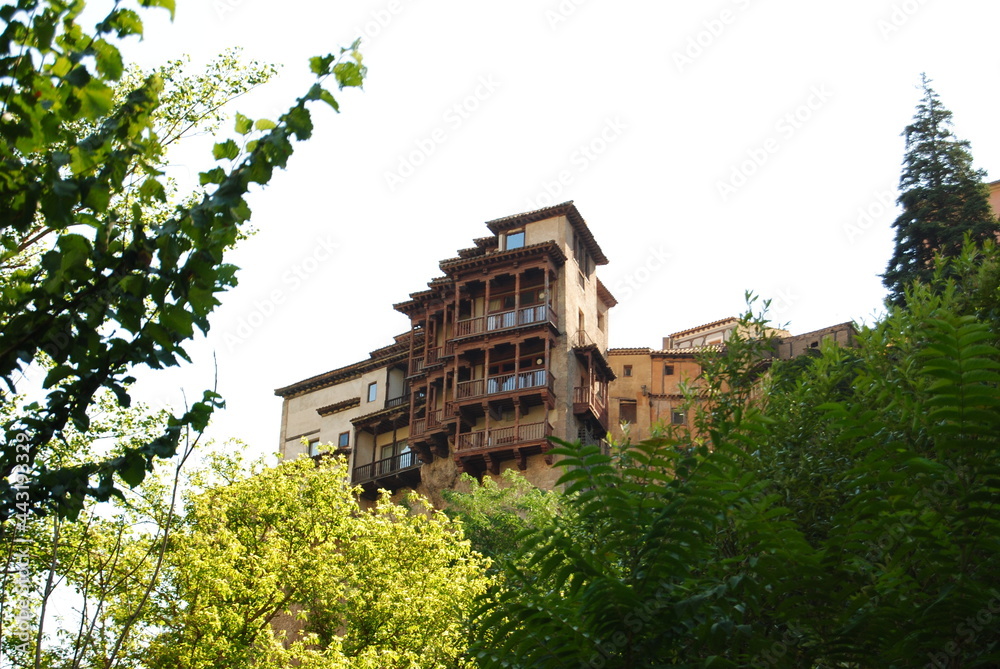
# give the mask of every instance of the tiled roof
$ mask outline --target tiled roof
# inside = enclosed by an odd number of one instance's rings
[[[316,410],[320,416],[325,416],[340,412],[360,405],[360,397],[354,397],[340,402],[321,407]]]
[[[438,264],[442,270],[446,272],[480,265],[487,262],[496,262],[529,256],[541,251],[548,251],[559,264],[565,263],[566,257],[559,245],[552,241],[546,241],[536,244],[528,245],[517,249],[470,258],[463,258],[459,257],[443,260]]]
[[[594,238],[592,233],[572,201],[568,201],[557,205],[505,217],[486,222],[487,227],[495,234],[521,225],[562,215],[566,216],[573,228],[575,233],[583,239],[588,251],[593,257],[596,264],[601,265],[607,264],[608,260]]]
[[[699,331],[699,330],[710,329],[728,322],[732,322],[734,324],[738,323],[738,319],[734,317],[728,317],[723,319],[695,327],[676,332],[669,335],[672,338],[693,333]]]

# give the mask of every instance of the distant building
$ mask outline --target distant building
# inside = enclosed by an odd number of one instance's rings
[[[613,348],[608,351],[608,359],[617,378],[610,388],[609,415],[612,437],[619,441],[627,434],[632,441],[648,438],[657,424],[687,425],[689,418],[685,405],[684,384],[693,384],[702,372],[697,358],[700,353],[722,352],[725,344],[739,327],[739,319],[731,317],[681,331],[663,338],[663,348],[659,350],[644,348]],[[775,337],[774,358],[791,359],[818,347],[826,338],[843,347],[852,345],[855,332],[853,324],[848,322],[795,336],[784,330],[770,328],[768,334]]]

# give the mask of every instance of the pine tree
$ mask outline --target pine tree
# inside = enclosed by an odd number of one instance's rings
[[[888,300],[897,305],[905,302],[905,287],[914,280],[929,281],[934,271],[933,264],[935,253],[949,258],[959,255],[966,234],[976,243],[995,237],[1000,231],[1000,226],[989,205],[988,188],[983,181],[986,172],[973,168],[969,141],[957,139],[951,130],[953,113],[944,107],[926,75],[922,75],[923,98],[919,104],[912,123],[905,128],[906,150],[900,182],[900,195],[897,201],[904,209],[893,224],[896,233],[894,253],[883,276],[883,282],[890,292]]]

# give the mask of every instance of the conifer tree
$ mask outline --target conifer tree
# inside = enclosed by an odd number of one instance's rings
[[[936,253],[950,258],[960,254],[965,234],[978,244],[997,235],[1000,226],[989,205],[988,189],[983,180],[985,173],[973,167],[969,141],[955,138],[951,130],[953,113],[944,107],[926,75],[922,75],[923,96],[912,122],[905,128],[906,150],[900,182],[900,195],[897,201],[904,209],[893,223],[896,232],[894,252],[883,275],[883,282],[890,292],[888,299],[893,304],[903,304],[905,300],[905,287],[915,280],[927,282],[934,273],[933,261]]]

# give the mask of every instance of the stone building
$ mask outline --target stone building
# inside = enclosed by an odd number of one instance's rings
[[[612,437],[620,441],[626,434],[633,441],[648,438],[657,424],[688,424],[682,385],[694,383],[702,371],[697,361],[698,353],[720,351],[739,326],[739,319],[731,317],[675,333],[663,338],[663,348],[658,350],[647,348],[613,348],[608,351],[608,359],[617,378],[611,386],[608,407]],[[795,336],[784,330],[770,329],[767,335],[776,337],[773,356],[780,359],[791,359],[818,347],[822,341],[828,339],[841,346],[851,346],[855,332],[853,323],[847,322]]]
[[[596,268],[609,262],[572,201],[555,206],[486,222],[491,235],[474,240],[474,245],[439,263],[443,274],[393,307],[410,318],[411,330],[396,337],[394,344],[371,352],[369,359],[280,388],[275,393],[283,398],[281,452],[289,458],[327,444],[349,458],[352,479],[372,499],[378,489],[414,489],[438,503],[440,489],[452,486],[461,471],[479,475],[516,467],[538,486],[551,488],[560,473],[551,467],[549,436],[598,441],[608,432],[607,387],[615,377],[606,358],[610,309],[616,300],[596,276]]]

